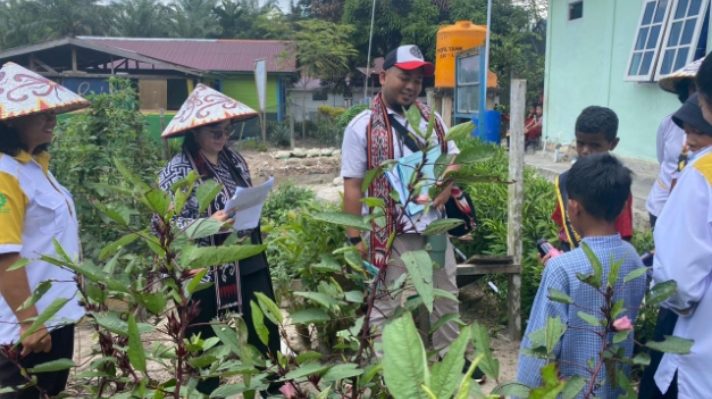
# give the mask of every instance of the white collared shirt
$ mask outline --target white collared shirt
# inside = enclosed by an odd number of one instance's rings
[[[681,355],[665,353],[655,375],[655,381],[661,392],[666,392],[677,371],[678,398],[691,399],[712,397],[712,375],[710,371],[712,352],[712,294],[709,290],[712,282],[712,146],[698,152],[682,173],[658,220],[654,234],[656,250],[653,271],[654,281],[658,283],[674,279],[677,284],[677,293],[662,304],[680,314],[673,335],[694,340],[690,355]]]
[[[15,157],[0,153],[0,254],[15,253],[31,261],[24,270],[27,274],[30,291],[33,292],[41,282],[51,280],[53,286],[35,303],[39,315],[57,298],[70,298],[69,302],[51,319],[45,324],[50,330],[70,322],[75,322],[83,316],[84,310],[80,305],[74,273],[70,271],[39,260],[42,255],[57,256],[52,239],[56,239],[70,257],[79,258],[80,248],[76,212],[71,195],[54,177],[48,169],[48,155],[44,153],[32,157],[24,152]],[[16,316],[0,293],[0,344],[10,344],[19,341],[19,327]]]
[[[342,159],[341,178],[363,178],[367,171],[367,128],[370,121],[371,109],[362,112],[352,119],[345,129],[342,147]],[[404,232],[422,232],[431,222],[440,218],[437,211],[431,210],[414,218],[415,227],[409,218],[403,216],[400,222],[404,224]],[[405,144],[401,143],[395,129],[392,129],[394,148],[394,160],[413,153]],[[394,116],[396,120],[415,134],[414,130],[409,125],[405,117],[388,108],[388,114]],[[458,154],[459,150],[454,142],[448,140],[448,154]],[[421,118],[419,130],[424,133],[427,128],[427,122]],[[442,126],[446,129],[441,117],[435,113],[436,117]],[[431,139],[433,144],[437,144],[437,137],[434,132]],[[368,208],[363,206],[363,215],[368,214]]]

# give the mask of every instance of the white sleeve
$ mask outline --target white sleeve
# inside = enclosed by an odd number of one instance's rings
[[[668,115],[667,117],[662,120],[658,128],[656,138],[656,151],[658,163],[662,164],[664,160],[665,143],[668,138],[665,136],[668,136],[669,126],[670,123],[674,123]]]
[[[369,118],[359,114],[347,127],[344,132],[344,136],[342,146],[342,158],[341,177],[346,178],[363,178],[367,170],[367,150],[366,129]],[[365,124],[363,123],[365,118]]]
[[[451,155],[456,155],[460,153],[460,151],[455,142],[451,140],[449,140],[447,144],[448,144],[448,154]],[[444,122],[444,121],[441,116],[437,113],[435,113],[437,119],[439,123],[443,126],[445,136],[446,135],[447,136],[449,130]]]
[[[653,277],[656,283],[673,280],[677,283],[677,292],[663,304],[683,314],[689,312],[701,299],[707,290],[712,269],[712,188],[703,175],[691,165],[682,175],[671,195],[660,216],[654,234],[656,249],[653,271]]]

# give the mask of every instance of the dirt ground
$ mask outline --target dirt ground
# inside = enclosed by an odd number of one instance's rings
[[[327,201],[338,202],[341,185],[337,179],[340,166],[340,156],[304,158],[277,159],[275,149],[266,152],[250,151],[240,151],[249,164],[254,181],[258,183],[265,180],[270,176],[274,176],[277,184],[283,184],[287,182],[312,189],[317,194],[317,198]],[[509,339],[504,332],[504,327],[497,322],[498,315],[496,303],[492,296],[483,291],[484,282],[479,282],[462,288],[460,292],[461,307],[460,308],[462,319],[466,322],[478,321],[488,326],[492,334],[492,347],[495,356],[500,362],[500,382],[511,381],[515,379],[519,341]],[[79,325],[75,340],[75,361],[80,370],[85,369],[91,360],[92,346],[96,345],[96,336],[87,325]],[[78,396],[82,389],[74,378],[70,378],[69,393]],[[485,392],[489,392],[497,384],[493,381],[488,381],[483,387]],[[75,377],[79,371],[73,371]]]

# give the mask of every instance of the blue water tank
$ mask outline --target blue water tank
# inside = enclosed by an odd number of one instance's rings
[[[479,123],[480,115],[473,116],[472,121],[475,126],[472,135],[485,142],[488,142],[496,144],[500,144],[501,136],[500,138],[501,124],[501,114],[499,111],[489,110],[483,111],[483,123]]]

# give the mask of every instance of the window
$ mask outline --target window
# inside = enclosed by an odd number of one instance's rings
[[[473,114],[479,112],[480,102],[480,66],[481,58],[478,54],[457,59],[457,79],[456,102],[456,113],[461,114]]]
[[[582,18],[583,16],[583,0],[580,0],[576,1],[570,1],[569,6],[569,20],[573,20]]]
[[[699,42],[703,32],[707,30],[709,0],[644,0],[634,41],[626,72],[626,79],[634,81],[653,81],[682,67],[693,60],[704,55],[706,42]]]
[[[328,90],[326,89],[318,89],[312,93],[312,100],[315,101],[327,101],[328,99]]]
[[[669,28],[666,32],[661,52],[661,60],[658,67],[656,77],[667,75],[683,67],[692,61],[703,56],[705,51],[704,42],[700,47],[700,39],[702,31],[706,29],[707,4],[710,0],[678,0],[670,15],[668,24]]]

